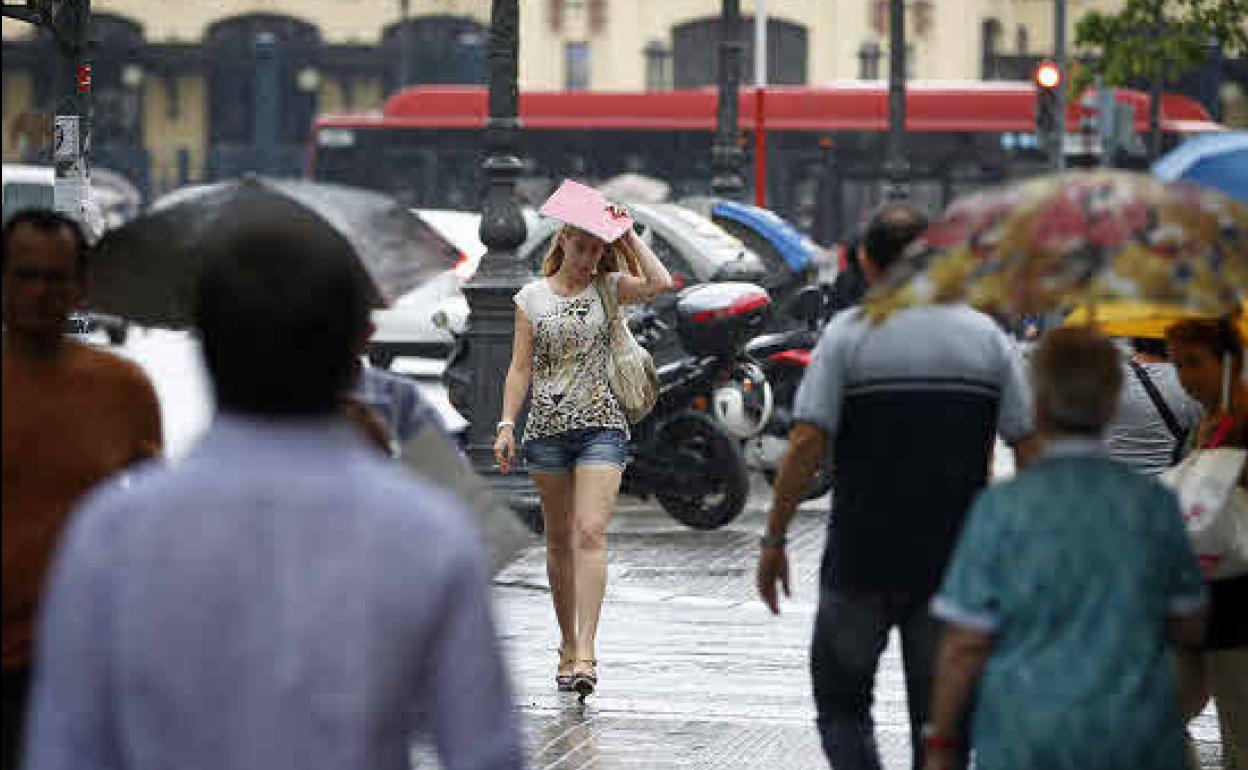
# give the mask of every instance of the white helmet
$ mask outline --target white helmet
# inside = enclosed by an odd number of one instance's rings
[[[715,418],[728,433],[739,439],[748,439],[760,433],[770,419],[773,397],[771,387],[760,367],[752,363],[740,363],[735,366],[730,378],[713,390],[711,402]]]

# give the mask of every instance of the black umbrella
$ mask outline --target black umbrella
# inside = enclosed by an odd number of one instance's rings
[[[378,306],[386,305],[436,274],[453,267],[460,254],[410,210],[383,194],[337,185],[249,176],[244,178],[179,190],[157,201],[146,214],[104,234],[97,246],[93,260],[89,305],[92,310],[114,314],[147,325],[180,328],[190,325],[193,293],[203,254],[202,243],[240,214],[259,210],[276,217],[309,212],[350,243],[374,284]]]

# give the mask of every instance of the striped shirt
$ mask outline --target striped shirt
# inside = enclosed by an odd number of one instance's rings
[[[1163,419],[1159,411],[1130,365],[1124,360],[1123,369],[1123,384],[1118,406],[1113,419],[1106,429],[1105,438],[1109,456],[1146,475],[1156,476],[1171,465],[1177,440]],[[1142,367],[1170,409],[1183,432],[1188,432],[1199,423],[1202,413],[1200,405],[1190,398],[1179,382],[1173,366],[1167,363],[1141,363]]]

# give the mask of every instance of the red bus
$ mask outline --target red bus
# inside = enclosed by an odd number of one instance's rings
[[[594,183],[628,171],[668,181],[674,198],[709,192],[711,146],[716,119],[717,91],[708,89],[644,92],[525,92],[518,97],[522,129],[517,147],[526,167],[517,187],[523,202],[538,203],[566,176]],[[390,97],[378,113],[320,116],[315,122],[309,157],[309,175],[316,179],[379,189],[421,208],[477,209],[483,185],[484,126],[488,116],[487,93],[483,86],[408,88]],[[774,87],[767,90],[768,204],[826,244],[840,239],[878,201],[887,127],[887,85],[880,82],[855,82],[825,87]],[[913,196],[935,211],[961,192],[1045,169],[1034,135],[1034,91],[1031,83],[999,81],[909,82],[905,150],[911,168]],[[1168,93],[1162,99],[1163,127],[1168,145],[1187,134],[1221,129],[1195,100]],[[740,95],[741,146],[747,155],[741,171],[749,183],[751,168],[754,90],[744,87]],[[1147,132],[1148,94],[1118,89],[1115,99],[1134,106],[1136,131]],[[1078,131],[1091,109],[1073,101],[1067,116],[1068,131]]]

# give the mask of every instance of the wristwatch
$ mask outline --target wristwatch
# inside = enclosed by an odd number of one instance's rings
[[[514,421],[504,420],[496,423],[496,435],[505,427],[510,427],[514,428]]]

